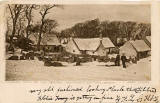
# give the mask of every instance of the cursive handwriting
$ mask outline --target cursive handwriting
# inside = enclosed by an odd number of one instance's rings
[[[92,85],[84,86],[74,86],[70,85],[59,87],[55,87],[51,85],[52,86],[46,87],[48,88],[33,89],[29,90],[29,93],[32,95],[36,96],[36,101],[45,101],[60,102],[64,103],[71,102],[89,102],[87,103],[94,102],[105,103],[105,102],[124,103],[139,103],[143,102],[152,103],[159,103],[159,97],[157,94],[157,89],[153,87],[149,87],[143,86],[136,87],[118,86],[113,85],[113,86]]]

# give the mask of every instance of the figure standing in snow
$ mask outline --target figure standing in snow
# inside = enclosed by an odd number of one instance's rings
[[[121,57],[123,68],[126,68],[126,59],[127,61],[125,54],[124,56],[124,52]]]

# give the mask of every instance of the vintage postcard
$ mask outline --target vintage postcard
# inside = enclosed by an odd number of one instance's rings
[[[160,101],[159,95],[160,77],[159,61],[160,55],[160,50],[158,46],[160,37],[160,1],[99,1],[71,1],[69,2],[65,1],[34,1],[7,1],[1,3],[1,39],[1,54],[2,68],[0,74],[1,85],[0,86],[3,92],[10,92],[9,97],[17,103],[23,103],[44,102],[49,103],[53,102],[66,103],[78,103],[82,102],[87,103],[96,103],[144,103],[159,103]],[[22,95],[22,99],[13,99]],[[7,96],[7,94],[1,95],[0,96],[1,97]],[[6,100],[6,103],[10,103],[10,100]],[[18,92],[14,96],[14,92]],[[2,103],[5,101],[3,98]]]
[[[6,13],[7,25],[5,46],[6,54],[5,53],[6,61],[6,75],[5,77],[6,81],[17,81],[21,80],[26,81],[42,81],[65,80],[69,81],[88,80],[105,81],[112,80],[123,81],[127,80],[140,81],[146,81],[151,80],[151,9],[151,5],[147,4],[109,4],[89,4],[91,5],[83,4],[60,5],[56,4],[44,4],[39,5],[35,4],[8,4],[6,7]]]

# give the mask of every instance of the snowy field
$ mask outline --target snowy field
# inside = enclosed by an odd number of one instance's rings
[[[151,64],[150,57],[147,58],[143,59],[142,59],[135,64],[126,64],[128,65],[126,69],[124,69],[123,70],[122,65],[118,67],[119,66],[105,66],[108,65],[113,65],[110,63],[100,63],[95,61],[95,62],[82,63],[82,65],[80,66],[75,66],[75,63],[69,63],[63,62],[63,65],[65,66],[59,67],[46,67],[42,61],[34,60],[6,60],[6,80],[9,81],[53,81],[57,80],[68,81],[81,81],[85,80],[94,81],[106,81],[111,80],[124,81],[128,80],[139,81],[146,81],[151,80]]]

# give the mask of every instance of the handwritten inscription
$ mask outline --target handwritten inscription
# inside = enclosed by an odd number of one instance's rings
[[[66,103],[71,102],[86,102],[90,103],[93,102],[104,103],[108,102],[119,103],[139,103],[143,102],[148,103],[160,103],[156,88],[152,87],[146,87],[144,86],[138,87],[116,86],[115,85],[111,86],[102,86],[98,85],[94,86],[90,85],[84,86],[78,86],[66,85],[68,86],[58,87],[50,86],[46,88],[37,89],[33,89],[29,90],[29,92],[30,94],[35,96],[36,97],[36,101],[41,101],[45,102],[49,101]]]

